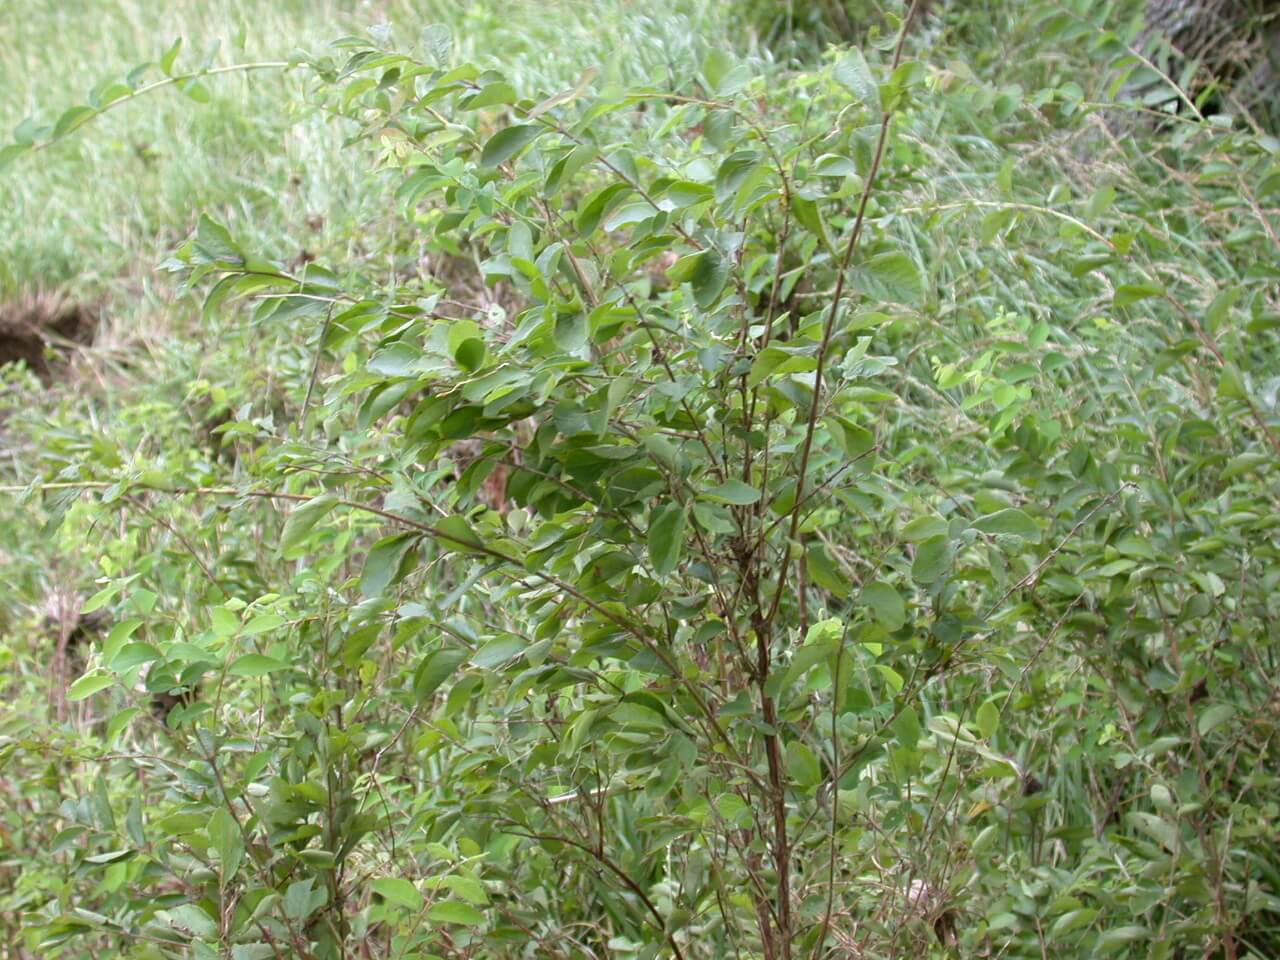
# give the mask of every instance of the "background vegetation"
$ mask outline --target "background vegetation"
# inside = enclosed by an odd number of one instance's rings
[[[1113,1],[827,5],[674,3],[192,3],[116,0],[94,7],[26,4],[0,45],[0,347],[27,361],[0,371],[0,684],[0,957],[514,957],[1273,956],[1280,952],[1277,836],[1280,379],[1280,164],[1269,118],[1145,30],[1141,8]]]

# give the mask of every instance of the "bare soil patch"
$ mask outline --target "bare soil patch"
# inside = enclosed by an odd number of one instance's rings
[[[50,384],[61,361],[76,347],[92,343],[99,319],[95,310],[84,304],[54,293],[40,293],[0,303],[0,366],[16,362],[23,363],[36,374],[43,383]]]

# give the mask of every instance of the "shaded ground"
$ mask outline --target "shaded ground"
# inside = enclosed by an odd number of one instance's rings
[[[0,304],[0,366],[12,363],[23,363],[46,384],[50,383],[60,358],[73,348],[91,343],[97,326],[97,313],[86,305],[51,294],[42,294]]]

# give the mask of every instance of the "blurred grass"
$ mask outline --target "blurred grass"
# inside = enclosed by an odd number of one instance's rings
[[[288,90],[303,78],[272,73],[223,77],[211,85],[213,100],[203,107],[170,89],[118,108],[45,154],[21,160],[0,178],[0,259],[6,264],[2,281],[9,290],[72,284],[82,293],[103,294],[125,275],[131,287],[190,228],[203,205],[227,209],[277,247],[296,240],[308,203],[290,190],[291,170],[307,163],[324,126],[282,113]],[[0,38],[0,87],[12,92],[0,106],[0,123],[8,130],[29,114],[47,120],[77,102],[99,80],[123,75],[141,63],[156,59],[177,36],[187,37],[186,60],[217,38],[222,40],[221,63],[287,56],[290,46],[321,42],[344,14],[333,4],[162,3],[157,0],[109,0],[101,4],[31,4],[25,16],[9,18],[14,27]],[[340,173],[332,162],[308,171],[323,185]],[[231,42],[242,23],[253,22],[241,51]]]
[[[347,129],[305,105],[306,72],[272,69],[210,78],[211,102],[199,105],[171,87],[118,107],[43,153],[21,158],[0,175],[0,301],[30,290],[58,288],[101,303],[106,321],[102,341],[109,344],[172,333],[171,299],[154,266],[192,229],[201,211],[210,211],[260,254],[287,260],[307,253],[335,261],[369,253],[367,239],[376,238],[382,191],[372,189],[366,158],[340,148]],[[498,64],[530,92],[570,86],[587,67],[601,66],[604,78],[662,81],[677,61],[687,61],[726,39],[728,6],[677,0],[644,11],[623,0],[479,0],[229,0],[213,4],[189,0],[105,0],[93,4],[60,0],[0,0],[0,143],[28,115],[49,123],[105,78],[121,78],[141,63],[157,60],[178,36],[185,39],[178,66],[194,66],[215,42],[214,65],[285,59],[299,48],[315,54],[340,35],[390,28],[392,45],[412,46],[425,24],[448,23],[458,56]]]

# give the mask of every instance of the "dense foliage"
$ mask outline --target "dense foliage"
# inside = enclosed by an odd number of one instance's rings
[[[3,429],[13,440],[1,548],[15,588],[0,627],[7,712],[0,727],[0,936],[12,957],[518,957],[1271,956],[1280,950],[1280,857],[1277,852],[1280,374],[1278,143],[1238,116],[1210,115],[1137,47],[1142,23],[1113,4],[1078,2],[910,13],[890,8],[865,47],[832,48],[801,65],[676,34],[568,79],[456,53],[448,26],[353,36],[274,68],[305,78],[290,104],[339,129],[378,211],[346,222],[346,243],[290,260],[255,241],[243,219],[209,208],[161,267],[196,317],[189,331],[77,395],[34,402],[35,379],[7,371]],[[27,125],[6,151],[8,181],[153,81],[201,100],[219,77],[178,48],[45,127]]]

